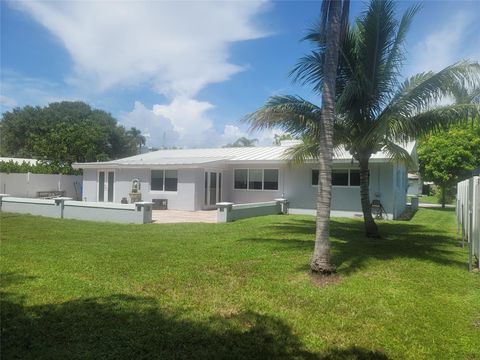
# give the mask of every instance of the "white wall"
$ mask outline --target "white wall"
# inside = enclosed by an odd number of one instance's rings
[[[223,170],[222,201],[232,202],[236,204],[251,203],[269,201],[283,197],[289,200],[291,209],[316,210],[317,186],[311,186],[311,170],[316,168],[314,164],[308,165],[290,166],[285,164],[280,166],[274,163],[257,165],[228,165]],[[131,190],[132,180],[136,178],[140,180],[142,200],[147,201],[154,199],[168,199],[168,208],[174,209],[195,211],[204,208],[204,177],[205,169],[197,168],[190,169],[178,169],[178,192],[172,192],[150,191],[150,169],[115,169],[115,195],[114,202],[120,202],[123,196],[130,201],[129,194]],[[404,211],[406,202],[407,173],[404,166],[391,163],[371,163],[370,168],[370,200],[379,199],[390,217],[396,217]],[[237,169],[254,168],[279,169],[279,190],[237,190],[233,188],[233,171]],[[334,187],[332,189],[332,214],[337,214],[361,215],[360,191],[358,186],[352,187]],[[97,170],[87,169],[84,172],[84,201],[97,201]],[[334,169],[359,168],[349,162],[344,164],[334,164]],[[396,169],[403,170],[404,182],[396,183]],[[219,171],[223,169],[208,169],[214,171]]]
[[[32,198],[37,197],[37,191],[65,191],[65,196],[79,200],[82,181],[82,176],[72,175],[50,174],[15,173],[10,174],[0,173],[0,192],[6,194],[19,197],[27,197]]]
[[[268,201],[278,198],[283,197],[289,200],[290,209],[296,209],[311,210],[304,213],[315,213],[318,187],[311,184],[311,170],[317,168],[314,164],[294,165],[284,165],[280,167],[273,164],[264,164],[254,166],[230,165],[225,175],[225,186],[226,190],[224,200],[235,203],[246,203]],[[370,163],[370,200],[379,199],[388,214],[389,218],[397,217],[404,210],[406,201],[406,192],[395,188],[394,169],[396,165],[389,163]],[[279,189],[275,191],[243,190],[233,190],[233,172],[234,168],[279,168]],[[332,214],[353,216],[362,214],[360,199],[360,190],[358,186],[348,187],[332,186]],[[334,169],[358,169],[358,167],[349,163],[332,165]]]
[[[177,175],[178,177],[178,186],[176,192],[164,191],[152,191],[150,185],[151,169],[116,169],[104,171],[115,171],[114,203],[120,203],[125,196],[130,204],[130,198],[129,194],[131,191],[133,179],[139,179],[140,183],[140,192],[142,196],[142,201],[152,201],[152,199],[168,199],[168,209],[188,210],[191,211],[200,209],[201,205],[195,197],[195,188],[202,184],[201,179],[203,179],[203,170],[199,169],[178,169]],[[84,201],[98,201],[97,187],[98,169],[84,169],[84,181],[83,185],[84,193]]]

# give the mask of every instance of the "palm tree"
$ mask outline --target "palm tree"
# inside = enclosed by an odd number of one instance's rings
[[[131,129],[126,132],[126,133],[131,139],[136,149],[137,147],[138,149],[138,153],[141,153],[141,147],[146,144],[146,140],[145,136],[142,135],[140,130],[134,127],[131,128]]]
[[[331,172],[333,156],[333,128],[335,112],[336,74],[338,62],[341,38],[344,34],[347,26],[350,0],[339,1],[335,0],[323,0],[321,11],[320,25],[318,29],[318,42],[324,51],[325,57],[320,65],[324,74],[322,86],[322,116],[318,124],[321,130],[317,134],[320,147],[316,153],[319,163],[319,182],[317,198],[317,205],[316,228],[315,247],[310,266],[312,272],[326,274],[336,272],[331,260],[331,246],[329,236],[329,232],[331,201]]]
[[[399,21],[395,20],[394,12],[395,6],[393,1],[372,0],[366,10],[344,38],[336,75],[336,116],[334,121],[333,142],[336,147],[344,147],[360,166],[360,195],[366,235],[370,237],[380,237],[379,232],[371,213],[369,190],[369,161],[372,155],[382,150],[395,160],[410,161],[410,156],[400,145],[429,132],[444,128],[453,123],[461,121],[467,111],[479,113],[479,106],[472,104],[457,104],[432,107],[433,102],[451,93],[451,84],[460,80],[472,87],[480,81],[480,64],[466,61],[454,64],[436,73],[430,72],[418,74],[400,84],[398,80],[404,58],[403,45],[410,24],[419,7],[414,6],[407,10]],[[324,131],[318,124],[322,122],[323,113],[319,107],[298,97],[288,96],[271,97],[264,107],[246,117],[253,129],[278,127],[304,139],[306,145],[293,148],[290,154],[297,161],[308,158],[317,158],[318,151],[323,149],[317,137]],[[326,75],[323,70],[323,60],[326,56],[324,48],[318,46],[317,50],[301,59],[293,72],[296,80],[313,86],[316,91],[321,91]],[[318,45],[320,36],[312,31],[307,38]]]

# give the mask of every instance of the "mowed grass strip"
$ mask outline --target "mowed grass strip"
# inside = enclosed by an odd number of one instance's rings
[[[380,227],[384,239],[365,239],[361,220],[332,218],[332,236],[333,256],[341,280],[322,287],[309,276],[308,265],[314,244],[315,223],[312,216],[266,216],[224,224],[125,225],[54,219],[5,213],[1,214],[1,295],[2,358],[43,359],[63,358],[76,359],[94,358],[111,359],[155,358],[164,359],[266,359],[270,358],[335,359],[480,359],[480,274],[466,272],[467,252],[459,246],[453,211],[437,209],[421,209],[410,222],[381,222]]]

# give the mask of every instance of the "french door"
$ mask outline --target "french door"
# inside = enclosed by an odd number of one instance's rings
[[[204,181],[205,179],[204,188],[205,186],[204,204],[206,208],[211,208],[215,207],[216,203],[221,202],[222,200],[222,172],[214,172],[206,171]]]
[[[115,179],[114,171],[98,171],[98,202],[114,202],[114,177]]]

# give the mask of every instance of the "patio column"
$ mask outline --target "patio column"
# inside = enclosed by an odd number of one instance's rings
[[[228,202],[221,202],[216,204],[217,208],[217,222],[219,223],[223,223],[231,221],[231,213],[234,203]]]
[[[287,214],[288,212],[288,200],[283,198],[276,198],[278,199],[274,199],[280,206],[280,210],[281,214]]]
[[[135,202],[135,208],[137,212],[141,212],[141,217],[143,224],[152,222],[152,216],[153,202]]]
[[[2,198],[4,197],[8,197],[11,195],[7,194],[0,194],[0,212],[2,208]]]

